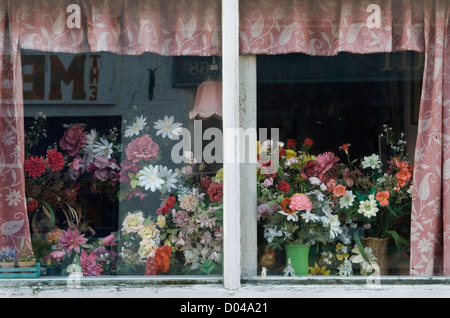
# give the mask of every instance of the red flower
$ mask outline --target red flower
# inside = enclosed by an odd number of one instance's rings
[[[155,275],[159,273],[167,273],[170,268],[170,258],[172,253],[172,249],[169,245],[165,245],[155,250],[155,256],[148,259],[146,265],[145,275]]]
[[[47,150],[47,158],[49,166],[54,172],[62,169],[64,165],[64,158],[62,154],[55,149],[49,149],[51,150]]]
[[[210,197],[211,202],[222,202],[223,190],[223,184],[221,183],[220,183],[215,182],[211,183],[207,191],[207,192]]]
[[[296,146],[297,145],[297,141],[294,139],[287,139],[287,141],[286,145],[288,148],[292,148]]]
[[[312,147],[314,144],[313,140],[309,138],[306,138],[304,141],[303,145],[306,146]]]
[[[125,151],[128,160],[132,161],[133,163],[137,163],[138,161],[143,160],[150,161],[158,158],[159,145],[153,141],[149,135],[145,134],[142,136],[137,138],[130,142]]]
[[[162,214],[166,214],[168,213],[170,208],[173,208],[176,201],[176,199],[174,196],[170,196],[166,201],[166,202],[162,207],[158,208],[156,212],[158,215]]]
[[[28,202],[27,203],[27,210],[28,212],[32,212],[36,210],[38,207],[38,201],[36,200],[32,200]]]
[[[41,157],[35,156],[33,157],[28,157],[25,161],[24,168],[27,173],[28,171],[28,176],[31,177],[39,177],[45,172],[46,166],[46,161]]]
[[[86,137],[87,133],[81,125],[74,125],[66,130],[62,138],[59,143],[60,147],[64,150],[68,151],[69,155],[73,156],[77,155],[80,150],[86,145],[87,139]]]
[[[281,190],[279,191],[281,191],[285,193],[287,193],[290,189],[290,187],[288,183],[283,180],[276,186]]]

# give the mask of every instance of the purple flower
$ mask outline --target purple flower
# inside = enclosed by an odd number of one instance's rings
[[[87,240],[84,238],[84,234],[80,235],[78,229],[75,229],[75,231],[68,229],[69,230],[65,231],[61,234],[60,240],[58,245],[64,249],[66,249],[69,254],[73,249],[78,252],[80,252],[80,245],[81,245],[85,244]]]

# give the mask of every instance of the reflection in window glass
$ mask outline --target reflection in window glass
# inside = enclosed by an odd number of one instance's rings
[[[315,57],[298,54],[290,54],[283,56],[263,56],[258,58],[258,126],[262,128],[279,128],[279,140],[260,140],[258,147],[258,270],[273,275],[365,275],[376,273],[383,275],[409,275],[409,246],[411,202],[412,166],[413,159],[410,152],[414,147],[416,132],[416,111],[419,102],[423,67],[423,55],[411,52],[361,55],[342,53],[334,57]],[[274,163],[274,156],[278,159],[278,170],[267,172]]]
[[[25,110],[26,150],[26,192],[34,253],[41,266],[41,275],[68,275],[67,270],[79,267],[84,275],[127,275],[222,274],[222,182],[220,129],[221,101],[220,60],[212,57],[194,57],[176,58],[147,53],[139,56],[123,56],[110,53],[80,54],[46,54],[27,50],[23,55],[23,83]],[[209,128],[217,139],[203,142],[202,136]],[[206,83],[212,84],[201,93],[199,87]]]

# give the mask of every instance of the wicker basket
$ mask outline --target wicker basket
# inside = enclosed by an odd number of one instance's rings
[[[388,242],[389,238],[379,239],[380,238],[368,237],[370,238],[366,238],[362,239],[362,242],[365,247],[370,247],[372,250],[374,255],[377,259],[377,264],[379,265],[380,269],[380,274],[383,276],[387,275],[388,263],[387,250]]]

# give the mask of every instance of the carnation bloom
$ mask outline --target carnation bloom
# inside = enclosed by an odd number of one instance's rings
[[[78,252],[80,252],[80,245],[84,244],[88,241],[84,238],[84,234],[79,235],[79,231],[80,230],[76,229],[73,231],[70,229],[66,230],[68,231],[64,231],[61,235],[60,240],[58,245],[63,248],[66,249],[69,254],[72,250],[72,249]]]
[[[24,168],[27,173],[28,171],[28,176],[31,177],[39,177],[45,172],[46,166],[46,161],[41,157],[36,156],[32,156],[25,159]]]
[[[47,150],[47,159],[49,167],[55,172],[56,171],[58,171],[62,169],[64,165],[64,158],[62,154],[55,149],[49,149],[51,150]]]
[[[69,155],[73,156],[77,155],[80,150],[85,146],[87,141],[87,136],[86,138],[87,133],[81,125],[73,125],[65,131],[63,136],[59,143],[60,147],[64,150],[68,151]]]
[[[125,150],[127,159],[135,163],[141,160],[151,161],[158,158],[159,145],[153,141],[151,137],[147,133],[142,136],[137,138],[130,142]]]
[[[381,191],[377,193],[375,199],[379,202],[381,206],[385,206],[389,205],[389,201],[388,200],[389,196],[389,192],[387,191]]]
[[[96,259],[97,255],[93,252],[89,254],[85,251],[83,250],[79,259],[81,267],[82,267],[83,275],[88,276],[100,276],[103,269],[101,265],[96,263]]]
[[[305,194],[299,193],[295,193],[291,198],[289,206],[292,210],[297,211],[311,211],[312,209],[312,204],[307,195]]]

